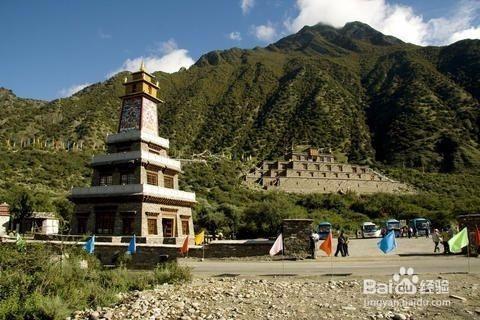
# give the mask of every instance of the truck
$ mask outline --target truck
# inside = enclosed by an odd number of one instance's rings
[[[395,237],[400,237],[400,223],[398,220],[394,219],[390,219],[386,221],[385,226],[386,231],[385,235],[389,233],[389,232],[393,230],[395,233]]]
[[[428,219],[422,218],[416,218],[409,221],[409,225],[413,230],[413,234],[417,236],[426,236],[428,237],[430,233],[430,222]]]
[[[377,225],[371,222],[364,222],[361,227],[361,232],[362,238],[373,238],[380,237],[381,235],[381,231],[377,226]]]
[[[327,238],[332,229],[332,227],[331,223],[325,221],[318,224],[318,230],[317,232],[319,236],[319,240],[320,238],[322,240]]]

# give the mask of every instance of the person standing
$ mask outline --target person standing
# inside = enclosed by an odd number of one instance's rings
[[[319,240],[319,236],[318,233],[312,231],[312,233],[310,237],[310,245],[311,255],[312,259],[316,259],[316,250],[317,244]]]
[[[349,243],[349,239],[348,235],[345,235],[344,238],[345,242],[344,243],[344,254],[345,256],[349,256],[349,249],[348,247]]]
[[[439,244],[441,240],[441,237],[438,229],[434,229],[434,231],[432,235],[432,241],[433,241],[435,245],[434,249],[434,253],[439,252],[440,252]]]
[[[411,238],[412,237],[413,229],[412,227],[408,227],[408,238]]]
[[[339,252],[344,258],[345,254],[344,249],[345,240],[343,231],[341,231],[339,236],[337,240],[337,248],[335,253],[335,257],[337,257]]]
[[[444,254],[450,254],[449,246],[448,241],[450,238],[449,233],[447,228],[444,228],[443,232],[441,234],[442,242],[444,249]]]

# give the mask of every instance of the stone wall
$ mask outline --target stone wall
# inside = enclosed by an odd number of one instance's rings
[[[253,187],[260,187],[267,190],[273,189],[287,192],[300,193],[339,193],[354,192],[360,194],[387,193],[412,193],[413,189],[405,184],[392,180],[385,176],[375,171],[367,166],[334,162],[332,157],[329,157],[330,161],[318,160],[323,157],[316,158],[316,161],[306,160],[307,154],[303,155],[299,154],[300,160],[291,159],[287,162],[281,161],[265,161],[245,175],[244,180],[246,185]]]
[[[200,246],[191,246],[189,250],[188,257],[203,258],[219,258],[242,257],[263,256],[267,255],[274,241],[272,240],[240,240],[234,241],[226,240],[224,241],[214,241],[205,245],[204,249]],[[180,257],[184,257],[180,254],[178,245],[163,245],[145,244],[145,238],[137,237],[137,253],[132,256],[132,266],[140,268],[153,268],[159,263],[168,260],[174,260]],[[116,257],[126,252],[130,238],[126,237],[96,237],[97,241],[95,245],[95,256],[99,258],[102,263],[106,265],[114,265]],[[36,235],[35,239],[44,241],[49,244],[59,247],[60,246],[74,245],[83,246],[83,240],[78,236],[64,237],[71,242],[61,242],[59,236]]]
[[[400,183],[387,181],[351,179],[331,179],[299,178],[295,178],[279,177],[277,185],[268,186],[267,189],[275,189],[288,192],[305,193],[336,193],[340,192],[344,193],[349,192],[355,192],[361,194],[386,193],[394,193],[409,192],[405,185]]]
[[[310,219],[284,219],[282,225],[282,232],[284,243],[285,255],[291,257],[304,258],[310,255],[309,249],[310,245],[310,236],[312,232],[313,228],[312,224],[314,220]]]
[[[200,246],[196,246],[189,249],[188,257],[203,258],[220,258],[241,257],[262,256],[267,255],[274,241],[252,242],[246,241],[238,243],[214,243],[206,244],[204,249]],[[132,264],[136,267],[153,267],[160,262],[168,260],[174,260],[183,256],[179,251],[179,247],[174,245],[164,245],[160,246],[150,245],[137,245],[137,253],[132,256]],[[107,244],[109,245],[96,244],[95,249],[95,255],[106,265],[114,264],[115,256],[127,251],[127,244],[123,245],[117,245]]]

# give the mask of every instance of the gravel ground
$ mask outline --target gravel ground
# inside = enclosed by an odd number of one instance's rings
[[[163,285],[151,290],[136,292],[123,296],[120,304],[95,310],[77,311],[71,319],[184,319],[247,319],[251,320],[262,319],[434,319],[480,319],[480,274],[450,274],[448,275],[421,275],[422,279],[449,280],[449,293],[439,294],[419,294],[412,295],[384,294],[363,294],[363,278],[296,277],[276,276],[278,277],[224,278],[196,278],[190,284]],[[410,304],[409,306],[366,306],[367,301],[380,300],[390,303],[397,301]],[[411,303],[419,303],[419,299],[426,301],[449,301],[447,306],[415,306]],[[387,284],[391,277],[372,277]]]

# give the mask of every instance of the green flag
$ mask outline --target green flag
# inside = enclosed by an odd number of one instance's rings
[[[468,234],[467,227],[465,227],[457,234],[451,238],[448,242],[450,249],[450,251],[456,253],[461,252],[461,249],[469,244]]]

